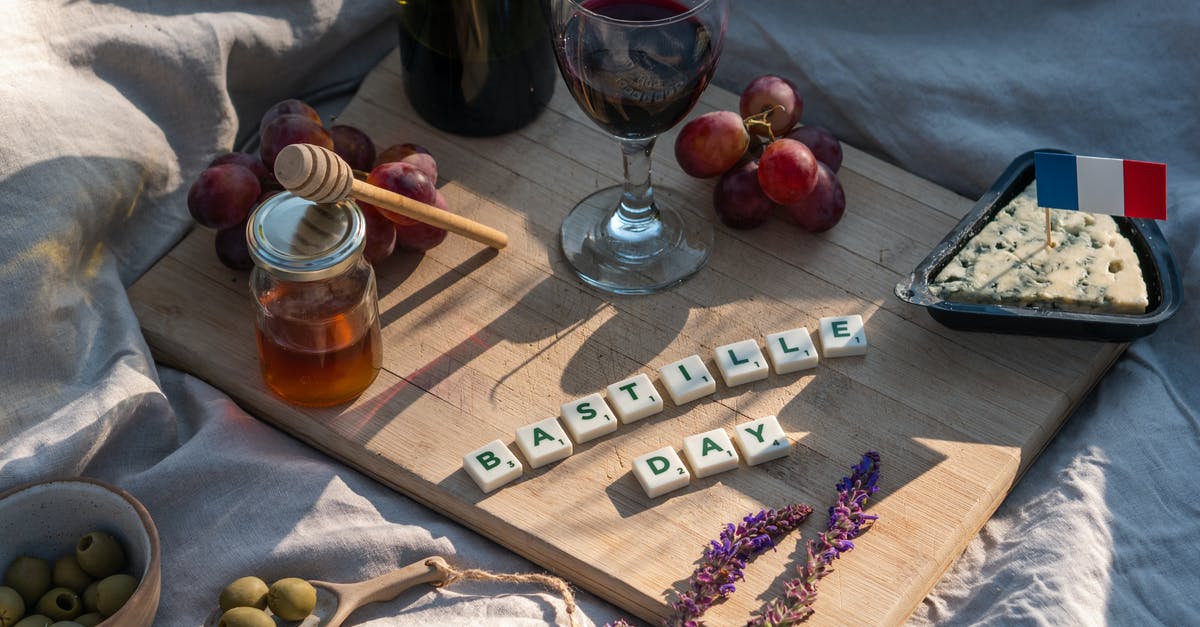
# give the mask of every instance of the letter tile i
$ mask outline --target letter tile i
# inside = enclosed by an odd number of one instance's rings
[[[681,360],[663,366],[659,371],[659,379],[667,389],[676,407],[713,394],[716,389],[716,383],[699,355],[692,355]]]

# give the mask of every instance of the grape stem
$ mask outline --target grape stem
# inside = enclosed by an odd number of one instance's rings
[[[765,130],[770,142],[777,139],[773,133],[769,119],[775,112],[786,110],[782,105],[773,105],[766,107],[759,113],[748,116],[743,119],[744,124],[748,132],[753,133],[756,128],[761,128]]]

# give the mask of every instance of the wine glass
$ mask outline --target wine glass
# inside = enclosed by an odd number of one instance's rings
[[[550,20],[559,70],[579,106],[596,124],[619,140],[624,159],[624,184],[596,191],[579,202],[566,217],[560,230],[563,253],[581,280],[609,292],[631,294],[652,293],[674,286],[698,271],[707,261],[713,240],[712,224],[705,220],[684,221],[686,200],[679,194],[651,184],[651,153],[658,135],[672,128],[688,114],[711,79],[721,51],[729,10],[729,0],[544,0]]]

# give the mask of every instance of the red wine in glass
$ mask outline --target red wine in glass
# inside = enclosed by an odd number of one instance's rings
[[[669,130],[687,115],[710,80],[717,56],[712,34],[699,18],[669,19],[688,13],[690,9],[676,0],[587,0],[579,6],[598,15],[617,20],[645,24],[614,36],[609,24],[577,15],[568,22],[564,30],[563,43],[565,64],[563,71],[566,82],[580,106],[598,125],[617,137],[650,137]]]
[[[688,209],[692,201],[681,194],[651,183],[651,155],[657,136],[675,126],[690,112],[710,80],[719,57],[731,0],[543,0],[553,30],[555,55],[561,73],[577,104],[599,127],[619,140],[623,161],[624,183],[595,191],[578,202],[566,215],[560,230],[561,249],[569,265],[584,282],[607,291],[624,294],[650,294],[673,287],[701,269],[707,261],[714,240],[711,224]]]

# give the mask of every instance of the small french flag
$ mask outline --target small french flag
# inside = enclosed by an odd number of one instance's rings
[[[1135,218],[1166,220],[1166,165],[1162,163],[1083,156],[1062,153],[1034,152],[1038,205],[1042,207],[1076,210]]]

